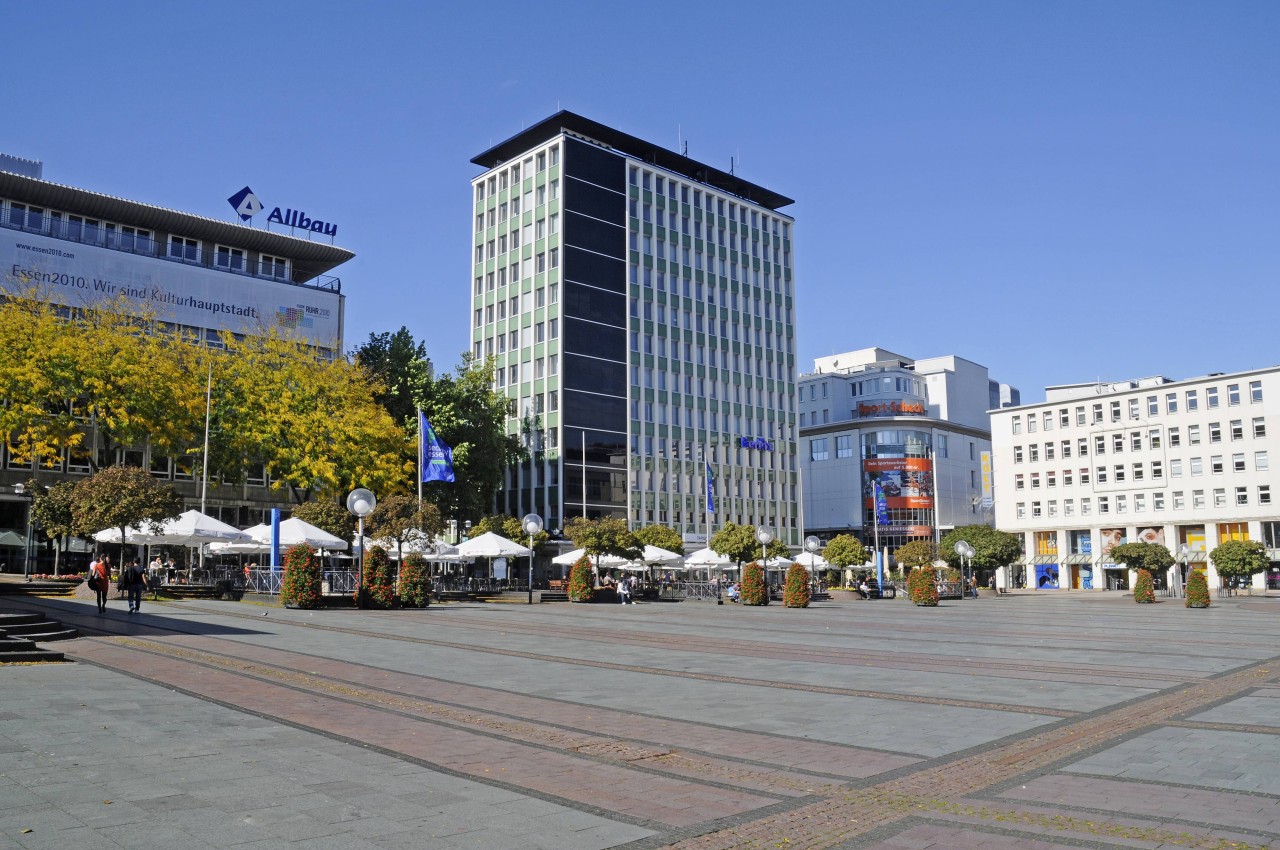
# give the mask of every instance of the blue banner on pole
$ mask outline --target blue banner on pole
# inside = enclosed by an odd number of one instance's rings
[[[714,501],[714,475],[709,462],[705,462],[706,470],[706,512],[709,514],[715,514]]]
[[[423,411],[418,412],[420,435],[420,454],[419,461],[421,481],[426,482],[433,481],[454,482],[455,478],[452,461],[452,449],[438,438]]]
[[[876,517],[876,522],[881,525],[888,525],[889,521],[887,501],[883,490],[878,480],[873,480],[874,494]]]

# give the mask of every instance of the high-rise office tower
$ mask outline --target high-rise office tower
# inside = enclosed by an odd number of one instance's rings
[[[472,159],[485,170],[473,179],[472,348],[477,358],[494,358],[496,388],[510,399],[509,429],[529,448],[528,460],[510,470],[495,509],[511,515],[536,510],[553,529],[575,516],[626,518],[634,529],[652,523],[672,525],[693,545],[726,522],[773,525],[788,544],[800,543],[796,485],[793,219],[777,211],[793,200],[746,180],[575,114],[561,111]]]

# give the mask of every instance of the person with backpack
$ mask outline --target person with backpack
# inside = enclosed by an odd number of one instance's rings
[[[104,614],[110,585],[110,575],[109,560],[104,556],[93,560],[90,565],[87,580],[89,586],[95,593],[98,612]]]
[[[128,598],[130,613],[140,613],[140,605],[143,593],[146,587],[145,572],[138,559],[134,559],[124,571],[123,578]]]

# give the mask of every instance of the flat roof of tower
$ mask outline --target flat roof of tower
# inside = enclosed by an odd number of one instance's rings
[[[566,110],[562,110],[474,157],[471,162],[487,169],[503,164],[565,131],[588,138],[628,155],[772,210],[794,203],[794,199],[688,157]]]

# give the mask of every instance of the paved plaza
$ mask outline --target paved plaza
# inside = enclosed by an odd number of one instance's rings
[[[586,850],[659,848],[1019,848],[1259,848],[1280,846],[1280,598],[1236,597],[1197,612],[1174,600],[1138,607],[1128,596],[1096,592],[952,601],[928,610],[897,600],[822,603],[804,611],[691,602],[615,605],[450,603],[419,611],[289,610],[245,602],[144,602],[142,615],[127,615],[122,602],[100,617],[89,600],[43,599],[4,604],[40,611],[81,629],[84,637],[60,645],[73,663],[0,667],[0,848],[328,849],[464,848]]]

